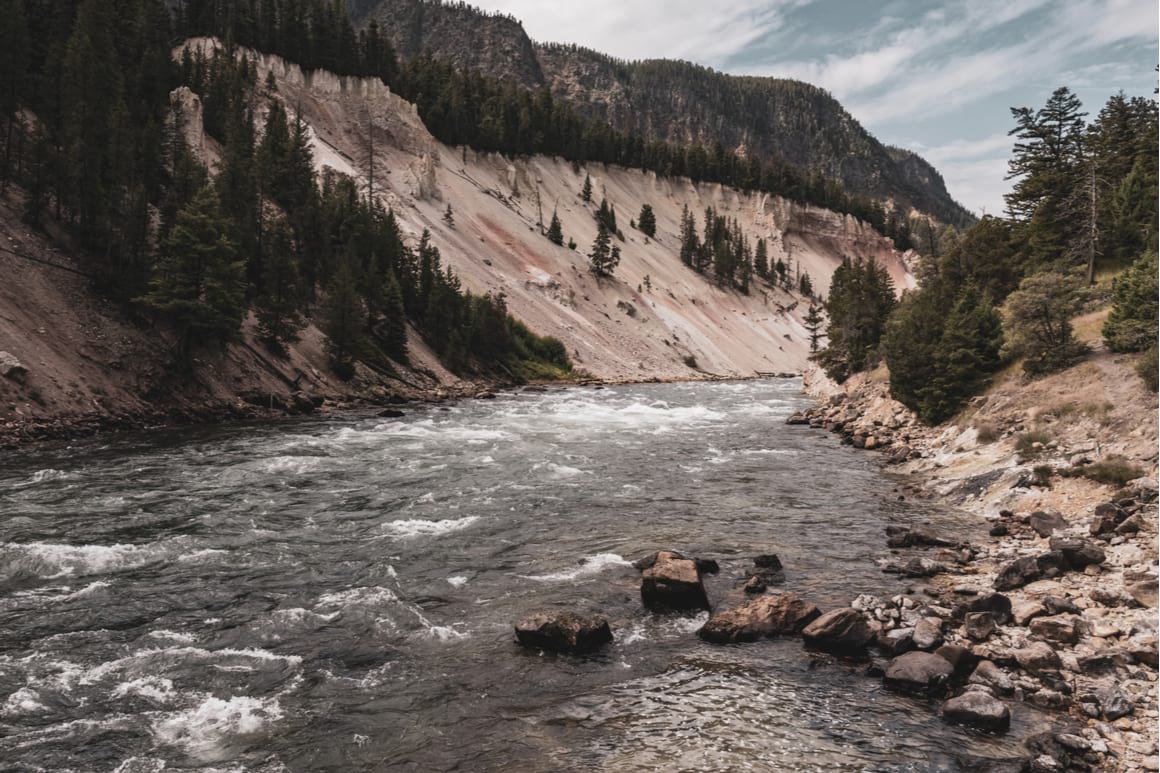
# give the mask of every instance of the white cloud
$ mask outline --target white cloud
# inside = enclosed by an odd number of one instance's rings
[[[701,0],[671,0],[662,4],[652,0],[590,0],[584,3],[546,3],[535,0],[475,0],[475,4],[487,10],[509,14],[521,20],[530,36],[537,41],[575,43],[624,59],[666,58],[685,59],[712,65],[772,33],[782,25],[786,9],[806,4],[811,0],[728,0],[722,3],[706,3]]]
[[[920,154],[940,171],[948,187],[957,200],[976,213],[1001,214],[1003,207],[1003,195],[1010,191],[1010,182],[1004,180],[1014,140],[1005,133],[998,133],[975,140],[957,139],[947,143],[930,147],[918,142],[906,143],[908,148]]]

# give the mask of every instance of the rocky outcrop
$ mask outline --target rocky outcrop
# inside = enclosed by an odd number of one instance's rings
[[[594,652],[612,641],[613,637],[607,619],[594,615],[582,615],[572,612],[541,612],[524,617],[515,624],[515,632],[518,642],[525,647],[564,653],[579,654]]]
[[[761,597],[714,616],[697,632],[700,639],[715,643],[727,643],[755,641],[761,638],[798,633],[810,622],[821,615],[817,607],[791,593]]]

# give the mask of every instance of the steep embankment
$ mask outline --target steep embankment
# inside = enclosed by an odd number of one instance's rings
[[[909,151],[888,147],[869,134],[829,93],[812,85],[787,79],[731,76],[687,62],[664,60],[625,62],[586,48],[532,42],[520,22],[510,16],[486,13],[470,6],[429,0],[347,0],[353,17],[361,23],[373,18],[404,61],[427,54],[462,69],[470,69],[532,89],[548,87],[554,99],[583,114],[609,122],[614,128],[681,145],[697,142],[709,148],[719,141],[729,150],[784,160],[800,169],[842,182],[850,192],[896,202],[904,213],[913,208],[949,223],[967,223],[973,217],[947,193],[942,176],[926,161]]]
[[[808,350],[803,298],[759,282],[748,296],[720,289],[679,262],[677,235],[682,208],[688,206],[702,223],[706,205],[739,220],[749,238],[767,237],[773,259],[781,257],[808,274],[823,292],[842,255],[877,259],[889,267],[901,288],[912,284],[905,263],[885,238],[850,218],[772,198],[615,168],[573,169],[568,163],[541,157],[511,160],[443,146],[433,139],[412,107],[377,80],[309,73],[276,57],[254,55],[260,84],[273,75],[277,98],[309,124],[318,172],[350,175],[369,187],[373,144],[374,195],[394,210],[407,237],[417,241],[424,228],[470,291],[505,293],[511,312],[538,333],[560,337],[579,368],[597,378],[634,380],[744,376],[803,368]],[[199,354],[192,374],[173,370],[170,342],[144,319],[130,319],[102,298],[84,276],[0,251],[6,281],[0,284],[0,350],[13,354],[30,370],[20,381],[0,378],[0,434],[6,442],[83,427],[124,426],[303,410],[318,402],[477,389],[443,370],[418,337],[411,334],[412,365],[391,377],[362,368],[354,382],[344,383],[329,372],[322,333],[310,325],[285,359],[271,354],[256,340],[252,319],[245,324],[241,342]],[[589,273],[586,254],[596,234],[594,207],[578,198],[585,174],[592,175],[595,203],[605,198],[616,207],[625,239],[621,264],[614,279],[598,281]],[[77,269],[63,238],[33,233],[19,221],[20,197],[14,193],[0,203],[0,243],[27,256]],[[183,114],[187,143],[213,167],[220,149],[202,132],[200,101],[184,88],[173,97]],[[626,225],[647,202],[657,215],[658,236],[652,241]],[[555,246],[540,231],[556,209],[566,235],[579,245],[576,250]],[[450,204],[454,223],[443,217]],[[260,127],[265,105],[257,104]]]
[[[811,415],[812,425],[839,432],[857,446],[878,449],[912,479],[904,491],[913,496],[936,497],[987,519],[991,538],[960,551],[940,551],[933,566],[913,567],[916,574],[931,574],[940,634],[991,663],[970,680],[1001,697],[1069,713],[1081,725],[1041,747],[1064,764],[1084,758],[1101,770],[1157,770],[1157,434],[1156,398],[1133,372],[1134,357],[1111,354],[1095,341],[1096,349],[1086,361],[1064,372],[1029,383],[1008,372],[951,425],[923,428],[907,410],[888,396],[885,373],[861,374],[838,388],[816,372],[809,375],[810,388],[825,400]],[[1011,613],[989,621],[956,614],[979,598],[979,609],[996,609],[995,590],[1008,597]],[[1098,482],[1120,471],[1131,482]],[[1079,327],[1098,330],[1097,318]]]
[[[410,105],[374,79],[340,78],[324,72],[307,73],[275,56],[257,55],[258,83],[273,75],[279,97],[290,110],[299,110],[312,131],[316,166],[356,178],[369,188],[373,146],[374,193],[395,212],[404,231],[416,241],[424,229],[470,291],[505,293],[510,311],[538,333],[562,339],[578,367],[601,379],[696,378],[710,376],[751,376],[763,372],[799,370],[805,365],[809,342],[801,321],[806,306],[802,298],[758,281],[749,295],[720,288],[680,263],[678,235],[682,210],[687,206],[702,224],[706,206],[738,221],[750,239],[767,238],[772,260],[781,257],[808,274],[823,293],[842,256],[877,260],[889,268],[900,288],[913,284],[905,263],[885,238],[849,217],[763,195],[752,195],[715,185],[694,186],[686,179],[664,179],[638,171],[598,166],[577,169],[558,159],[535,157],[512,160],[439,144],[428,132]],[[621,264],[612,280],[598,280],[589,272],[586,254],[596,237],[595,207],[602,198],[615,208],[624,236]],[[645,203],[652,205],[658,223],[657,239],[650,239],[627,225]],[[566,237],[579,245],[574,250],[552,244],[540,231],[557,211]],[[586,174],[593,180],[593,203],[582,202],[580,193]],[[443,216],[450,205],[453,223]]]

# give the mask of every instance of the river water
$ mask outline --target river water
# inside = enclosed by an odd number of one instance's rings
[[[809,654],[796,639],[723,647],[704,644],[694,634],[705,618],[661,617],[644,613],[631,560],[664,547],[719,560],[723,572],[708,582],[714,604],[733,604],[752,555],[777,552],[786,568],[786,586],[827,610],[862,594],[894,595],[906,582],[881,572],[886,525],[930,519],[963,536],[977,534],[965,516],[901,500],[873,456],[841,446],[831,435],[784,426],[784,417],[806,405],[797,380],[562,389],[417,409],[397,421],[361,415],[144,435],[22,450],[0,458],[0,770],[102,771],[643,770],[983,770],[1020,753],[1020,738],[1037,728],[1020,707],[1010,736],[995,738],[944,725],[927,701],[890,694],[859,665]],[[603,612],[611,620],[617,640],[600,655],[578,659],[523,651],[513,642],[512,622],[525,613],[561,607]]]

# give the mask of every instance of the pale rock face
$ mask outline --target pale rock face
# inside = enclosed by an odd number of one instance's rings
[[[824,294],[842,257],[878,260],[891,274],[899,291],[915,285],[905,260],[884,237],[851,217],[764,194],[748,194],[724,187],[595,164],[576,169],[560,159],[537,157],[510,159],[442,145],[431,136],[411,105],[377,80],[305,72],[277,56],[252,54],[260,84],[272,73],[277,86],[276,97],[309,125],[316,167],[355,178],[367,191],[373,167],[375,197],[394,210],[405,236],[416,243],[424,230],[468,291],[503,294],[510,311],[536,333],[560,338],[576,366],[598,378],[622,380],[740,377],[804,370],[809,352],[809,336],[802,323],[810,302],[760,281],[746,295],[722,288],[684,266],[679,259],[680,218],[686,205],[702,230],[706,206],[739,223],[751,243],[766,238],[771,261],[785,260],[793,273],[808,272],[815,290]],[[587,255],[597,231],[593,215],[603,196],[614,207],[625,241],[614,240],[623,256],[613,279],[598,280],[589,273]],[[658,220],[655,240],[627,225],[647,202]],[[554,212],[560,217],[565,238],[576,241],[576,250],[551,244],[543,234]],[[594,201],[587,205],[578,197],[586,174],[592,178]],[[207,50],[219,44],[199,38],[190,44]],[[442,219],[447,205],[453,208],[454,225]]]

